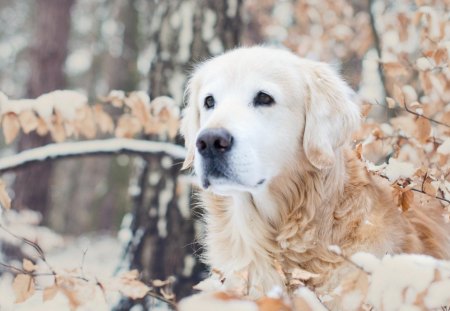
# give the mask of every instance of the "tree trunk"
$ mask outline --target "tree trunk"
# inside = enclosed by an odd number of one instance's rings
[[[54,176],[60,181],[55,187],[52,199],[54,208],[51,214],[52,228],[71,234],[79,234],[83,232],[95,230],[113,232],[117,230],[124,213],[131,208],[131,200],[128,194],[128,185],[131,165],[119,165],[117,157],[87,157],[89,158],[65,160],[56,164]],[[97,19],[91,35],[98,40],[106,40],[101,36],[100,29],[107,23],[113,21],[117,24],[117,32],[113,34],[119,39],[115,44],[120,47],[120,53],[114,54],[104,51],[95,57],[101,60],[101,66],[93,65],[90,70],[102,76],[107,82],[107,88],[128,91],[133,91],[138,87],[139,75],[137,70],[138,42],[139,36],[136,0],[116,0],[105,3],[104,11],[111,13],[102,20],[96,13],[90,18]],[[106,111],[114,116],[118,115],[120,111],[109,105],[105,107]],[[85,76],[86,82],[100,82],[96,80],[93,81]],[[64,179],[67,174],[71,174],[72,178]],[[90,97],[94,97],[100,94],[90,93]],[[92,83],[94,91],[96,83]],[[86,3],[80,2],[81,7]]]
[[[30,49],[30,60],[31,74],[28,86],[28,98],[35,98],[42,94],[58,89],[64,88],[65,83],[63,67],[67,54],[67,46],[70,28],[70,10],[75,0],[38,0],[35,5],[35,38]],[[43,215],[45,223],[49,205],[49,193],[52,167],[49,162],[35,165],[17,173],[14,185],[14,206],[20,209],[29,208],[38,211]],[[49,136],[41,137],[34,133],[20,136],[17,147],[19,151],[43,145],[51,141]]]
[[[178,299],[192,293],[192,287],[206,276],[205,267],[200,263],[195,242],[196,237],[195,222],[190,204],[191,191],[189,186],[179,178],[181,163],[174,163],[170,158],[163,156],[154,156],[145,159],[138,176],[140,192],[134,199],[134,210],[132,227],[133,237],[128,248],[128,255],[130,259],[130,268],[140,270],[145,281],[153,279],[166,279],[171,276],[177,278],[172,289]],[[150,1],[148,12],[154,13],[151,17],[151,40],[155,53],[152,59],[149,79],[150,83],[149,91],[151,98],[164,95],[172,97],[181,106],[188,72],[194,63],[212,55],[218,54],[227,49],[235,47],[239,43],[241,24],[241,11],[242,1],[220,0],[199,1],[189,0],[179,0],[175,1]],[[134,303],[128,300],[123,302],[117,309],[126,310]],[[138,302],[147,308],[152,301],[148,300]]]

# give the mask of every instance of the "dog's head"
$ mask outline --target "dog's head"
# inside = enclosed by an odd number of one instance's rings
[[[351,133],[360,122],[359,106],[351,100],[353,92],[327,64],[301,59],[288,51],[270,48],[254,47],[236,49],[202,63],[194,72],[188,84],[188,103],[185,109],[180,132],[184,135],[188,154],[184,167],[194,166],[203,188],[208,188],[219,194],[226,194],[235,190],[251,191],[269,182],[301,157],[305,158],[313,169],[324,170],[333,168],[336,150],[349,140]]]

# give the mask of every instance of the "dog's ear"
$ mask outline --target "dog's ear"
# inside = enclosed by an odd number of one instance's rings
[[[358,127],[360,120],[360,108],[356,101],[354,101],[354,93],[350,88],[337,74],[330,66],[324,63],[309,62],[309,69],[305,73],[306,86],[305,111],[305,126],[303,140],[303,147],[307,158],[312,165],[318,169],[324,169],[332,167],[335,162],[335,155],[336,149],[349,141],[352,132]]]
[[[184,136],[185,142],[185,146],[187,149],[187,154],[181,170],[191,168],[194,160],[195,150],[195,142],[196,134],[200,126],[199,121],[199,113],[197,105],[198,90],[200,85],[198,79],[195,75],[188,81],[185,96],[187,98],[187,102],[186,106],[183,111],[180,129],[180,133]]]

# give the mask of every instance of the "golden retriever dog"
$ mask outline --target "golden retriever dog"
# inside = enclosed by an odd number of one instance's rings
[[[353,267],[342,257],[328,250],[330,245],[338,245],[346,257],[358,251],[370,252],[380,257],[388,253],[423,253],[439,258],[450,258],[449,231],[439,215],[440,210],[418,205],[403,213],[395,202],[390,186],[384,179],[370,174],[349,147],[352,133],[360,124],[360,109],[353,92],[339,76],[326,64],[300,58],[285,50],[263,47],[237,48],[203,63],[195,70],[189,82],[187,92],[188,97],[181,128],[188,152],[184,167],[193,167],[202,189],[199,197],[206,212],[205,261],[223,274],[225,287],[241,271],[248,273],[249,296],[258,298],[277,285],[288,291],[293,290],[284,282],[296,267],[320,275],[305,282],[318,293],[330,293]],[[334,308],[333,301],[327,304]]]

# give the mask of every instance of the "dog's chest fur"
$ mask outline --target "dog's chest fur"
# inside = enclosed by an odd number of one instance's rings
[[[207,264],[225,274],[225,285],[233,286],[235,278],[248,277],[248,295],[255,297],[259,297],[275,286],[285,287],[292,271],[296,268],[301,268],[320,275],[320,277],[309,280],[308,285],[320,287],[327,291],[337,286],[341,275],[348,267],[344,260],[328,250],[328,245],[339,245],[347,256],[361,250],[381,256],[387,253],[397,253],[404,252],[427,253],[439,257],[443,255],[426,248],[418,238],[413,226],[394,204],[388,188],[377,186],[358,161],[347,153],[347,161],[343,168],[346,172],[346,180],[337,180],[331,175],[326,177],[317,175],[301,176],[294,170],[279,178],[285,182],[275,182],[271,188],[271,195],[266,198],[267,205],[277,209],[277,216],[257,207],[254,198],[249,194],[241,193],[231,197],[220,197],[205,191],[201,196],[207,212],[206,218],[207,232],[205,239]],[[338,168],[337,175],[343,176]]]

